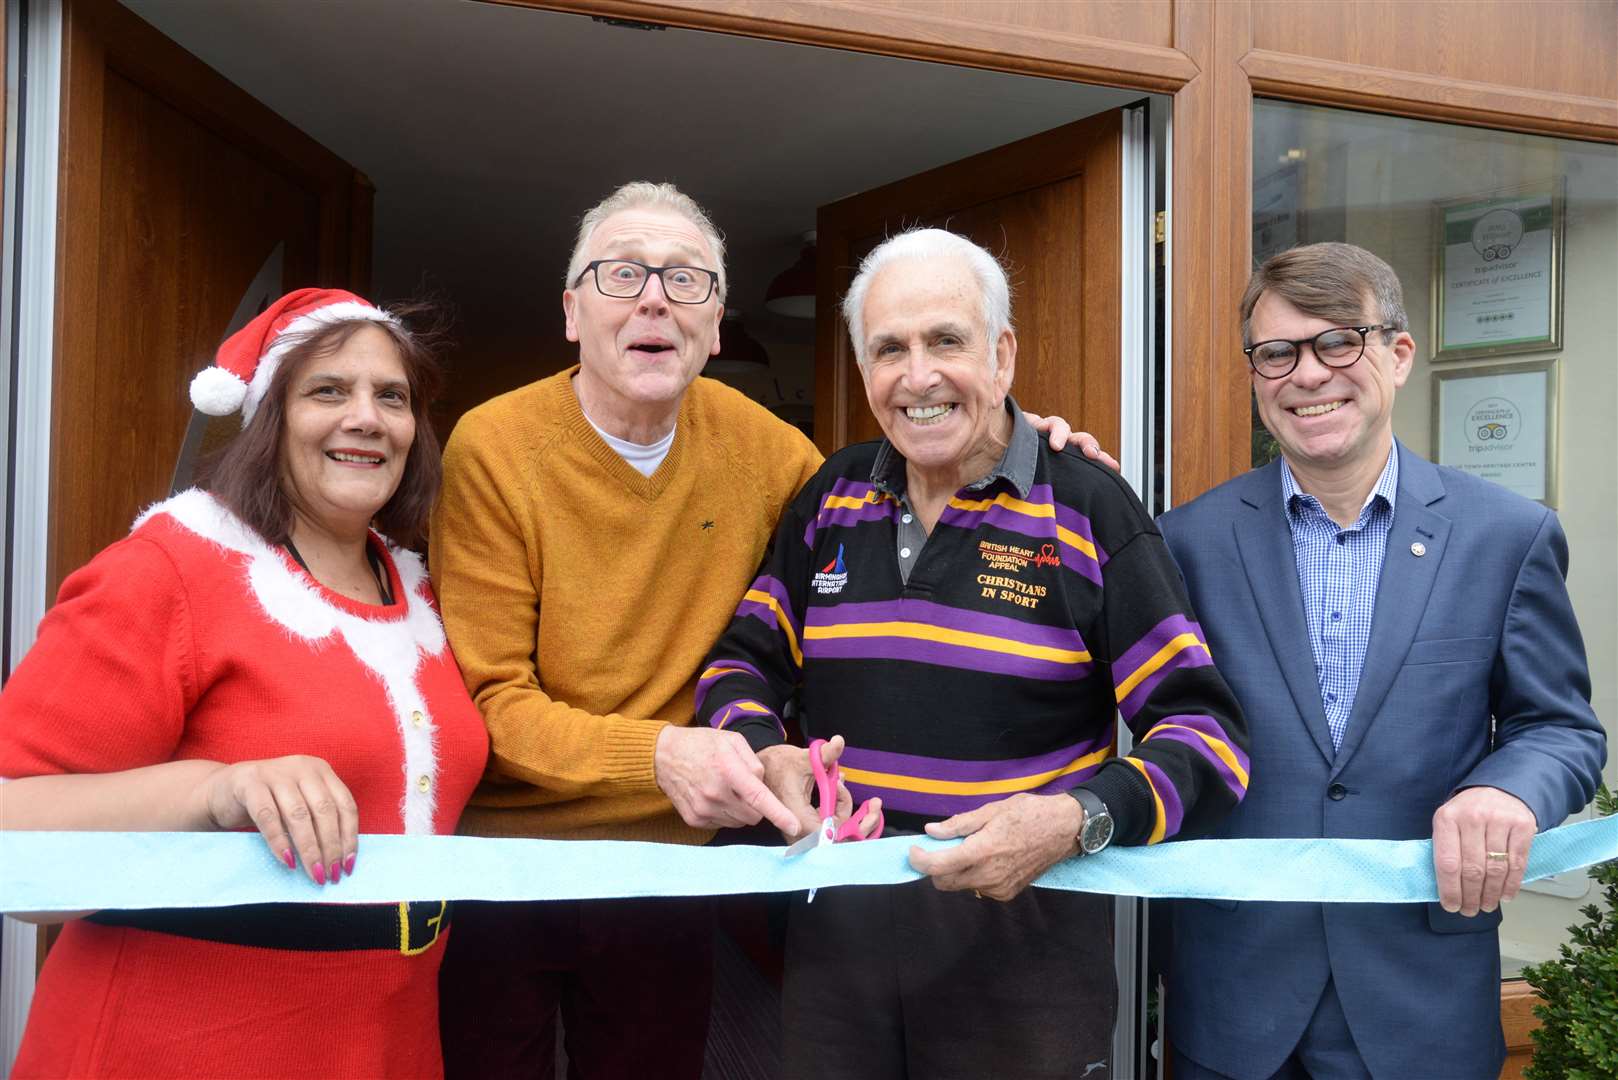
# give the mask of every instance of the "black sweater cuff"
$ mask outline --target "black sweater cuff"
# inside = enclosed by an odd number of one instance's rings
[[[730,724],[728,728],[743,735],[751,749],[756,753],[766,748],[782,744],[787,741],[782,734],[774,716],[761,716],[756,720],[750,719]]]
[[[1128,846],[1144,844],[1150,836],[1156,820],[1156,809],[1151,789],[1144,776],[1135,768],[1117,759],[1106,764],[1081,785],[1099,797],[1106,805],[1114,823],[1113,844]]]

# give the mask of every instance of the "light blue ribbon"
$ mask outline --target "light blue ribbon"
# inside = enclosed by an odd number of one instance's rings
[[[355,873],[323,888],[274,860],[257,834],[0,832],[0,910],[33,912],[221,906],[271,902],[389,903],[404,900],[545,900],[785,892],[849,885],[896,884],[920,878],[906,860],[911,844],[935,849],[957,842],[906,836],[820,848],[788,861],[779,847],[734,846],[701,848],[649,843],[362,835]],[[1323,839],[1249,839],[1175,842],[1149,848],[1117,848],[1055,865],[1035,883],[1045,888],[1157,898],[1340,902],[1426,902],[1438,899],[1430,841]],[[1533,880],[1618,858],[1618,816],[1558,827],[1535,837],[1525,880]]]

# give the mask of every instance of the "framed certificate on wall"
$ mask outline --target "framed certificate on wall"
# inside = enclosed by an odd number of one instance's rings
[[[1551,358],[1532,362],[1436,371],[1433,376],[1433,444],[1437,463],[1456,467],[1552,507],[1557,503],[1557,359]]]
[[[1435,361],[1554,350],[1562,347],[1561,279],[1564,183],[1559,179],[1512,189],[1441,202],[1435,206],[1436,262],[1434,277],[1433,332],[1436,340]]]

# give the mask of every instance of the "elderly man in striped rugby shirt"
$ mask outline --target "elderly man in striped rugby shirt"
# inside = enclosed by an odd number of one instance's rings
[[[788,1076],[1082,1076],[1108,1064],[1115,998],[1109,897],[1026,889],[1053,862],[1114,843],[1143,844],[1205,833],[1243,798],[1248,780],[1245,721],[1216,669],[1169,553],[1145,509],[1117,475],[1073,452],[1046,449],[1008,397],[1017,355],[1005,273],[990,253],[945,230],[917,230],[888,239],[865,259],[843,305],[870,402],[886,438],[842,450],[827,461],[785,512],[770,553],[698,683],[697,721],[742,733],[763,761],[769,786],[809,824],[807,751],[786,744],[781,711],[800,686],[805,735],[830,739],[853,799],[880,797],[891,829],[966,839],[959,846],[910,856],[935,885],[835,889],[793,907],[787,950],[784,1049]],[[1119,716],[1132,729],[1136,749],[1121,758],[1113,750]]]

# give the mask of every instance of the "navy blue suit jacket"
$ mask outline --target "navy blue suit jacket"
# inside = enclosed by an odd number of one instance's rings
[[[1508,791],[1531,807],[1541,830],[1554,826],[1591,800],[1605,759],[1605,737],[1589,705],[1590,685],[1584,649],[1566,589],[1567,547],[1556,516],[1542,506],[1457,470],[1435,466],[1399,445],[1399,483],[1365,664],[1341,748],[1333,749],[1320,697],[1277,462],[1231,481],[1161,518],[1160,528],[1181,568],[1216,665],[1238,697],[1251,729],[1251,784],[1246,798],[1213,835],[1230,837],[1430,838],[1434,810],[1461,788],[1484,785]],[[1181,901],[1175,905],[1166,1031],[1179,1050],[1208,1067],[1239,1078],[1270,1076],[1297,1044],[1328,978],[1333,979],[1361,1055],[1376,1077],[1497,1078],[1505,1052],[1499,1021],[1498,911],[1469,918],[1429,905],[1297,904]]]

